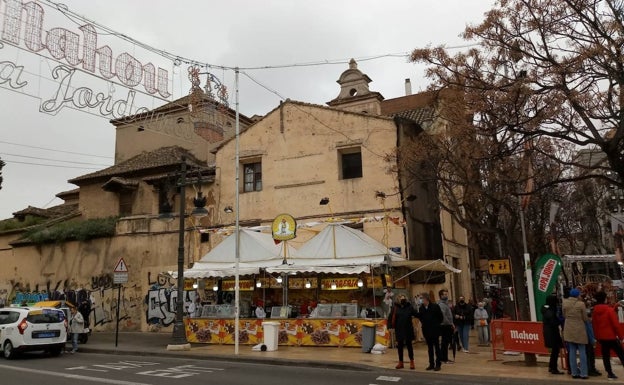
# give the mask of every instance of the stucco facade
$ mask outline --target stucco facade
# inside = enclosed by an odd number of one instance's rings
[[[403,191],[396,163],[396,150],[402,134],[395,118],[381,115],[383,96],[368,90],[368,80],[351,63],[348,77],[341,77],[341,93],[328,107],[287,100],[256,122],[242,116],[238,166],[236,162],[236,140],[232,137],[235,127],[232,111],[215,108],[206,110],[215,116],[191,114],[185,100],[161,107],[152,113],[112,122],[117,128],[115,166],[71,180],[78,186],[78,215],[80,220],[119,216],[114,237],[43,245],[14,244],[16,233],[0,233],[0,258],[6,268],[0,269],[0,297],[11,298],[17,291],[34,294],[59,290],[90,295],[95,302],[94,319],[97,328],[114,329],[112,320],[117,304],[111,271],[121,257],[129,267],[129,280],[122,290],[122,330],[148,330],[147,319],[156,317],[166,326],[174,320],[175,298],[169,289],[177,283],[167,273],[177,269],[178,220],[165,224],[157,219],[165,198],[178,216],[180,195],[175,186],[165,195],[163,181],[178,173],[180,154],[187,154],[196,179],[186,187],[185,212],[193,210],[193,199],[200,189],[206,200],[207,217],[186,219],[184,233],[184,266],[189,267],[231,233],[236,214],[223,211],[227,207],[235,208],[237,189],[239,198],[238,215],[241,225],[268,229],[276,215],[288,212],[302,225],[291,245],[297,247],[315,235],[328,220],[346,220],[383,244],[406,257],[428,259],[438,257],[423,247],[428,238],[420,231],[410,230],[405,210],[420,211],[419,202],[406,203],[408,192]],[[451,221],[449,216],[435,210],[427,220],[440,222],[443,233],[443,257],[464,272],[435,288],[446,287],[467,297],[471,287],[466,232]],[[357,95],[352,95],[347,88],[357,86]],[[146,300],[158,309],[148,311]],[[321,198],[329,198],[329,204],[320,205]],[[424,287],[414,286],[413,293],[423,291]],[[72,202],[76,200],[76,193],[71,193]]]

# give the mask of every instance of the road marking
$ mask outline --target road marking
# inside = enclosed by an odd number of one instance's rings
[[[401,377],[385,376],[380,376],[375,380],[383,381],[396,382],[400,381]]]
[[[163,369],[159,369],[148,371],[141,372],[135,373],[141,375],[146,375],[163,377],[176,378],[183,378],[192,376],[203,373],[211,373],[216,370],[223,370],[225,369],[211,368],[200,367],[193,365],[184,365],[182,366],[172,367]]]
[[[6,365],[0,365],[0,369],[5,369],[19,371],[28,373],[43,374],[41,375],[53,376],[71,379],[94,382],[117,385],[151,385],[146,383],[133,382],[129,381],[117,380],[87,376],[72,374],[62,373],[44,370],[40,370],[29,368],[25,368],[17,367]]]

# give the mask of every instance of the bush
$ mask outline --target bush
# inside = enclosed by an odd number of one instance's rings
[[[27,215],[24,220],[25,221],[20,221],[16,219],[12,218],[3,220],[0,221],[0,232],[8,231],[13,230],[25,228],[37,225],[48,220],[49,219],[41,217],[35,216]]]
[[[35,244],[56,243],[75,240],[80,241],[84,241],[97,238],[107,237],[111,237],[115,235],[115,228],[117,217],[108,217],[88,220],[84,221],[76,221],[64,222],[47,227],[40,226],[26,232],[21,239]]]

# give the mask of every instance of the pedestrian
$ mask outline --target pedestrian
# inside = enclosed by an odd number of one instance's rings
[[[448,357],[448,352],[450,344],[451,344],[454,331],[453,316],[451,309],[448,304],[448,290],[442,288],[438,293],[440,298],[438,304],[443,315],[440,332],[441,336],[441,343],[440,347],[441,355],[441,361],[445,363],[452,363]]]
[[[488,321],[489,315],[484,306],[484,302],[478,302],[477,307],[474,312],[473,316],[475,329],[477,330],[478,340],[479,346],[487,346],[489,339],[489,323]]]
[[[557,296],[551,294],[546,298],[545,303],[542,307],[541,310],[543,326],[543,331],[545,347],[550,349],[549,369],[549,373],[559,375],[565,373],[558,370],[558,364],[557,364],[560,352],[563,347],[563,342],[561,336],[561,329],[562,323],[558,315],[557,307],[558,303]]]
[[[197,295],[188,307],[188,316],[191,318],[197,318],[201,317],[202,312],[203,308],[201,304],[201,299],[199,295]]]
[[[441,367],[440,333],[443,316],[439,305],[430,301],[430,297],[428,293],[424,293],[421,295],[422,303],[419,307],[417,315],[422,327],[422,333],[425,339],[427,346],[429,365],[425,368],[428,370],[440,371]]]
[[[592,320],[592,325],[595,336],[601,346],[601,351],[604,368],[608,375],[608,379],[617,379],[617,376],[613,373],[610,358],[611,351],[614,351],[622,364],[624,366],[624,352],[622,348],[620,340],[619,323],[617,315],[614,308],[606,304],[607,294],[603,291],[599,291],[595,295],[596,304],[593,309]]]
[[[413,346],[412,345],[415,337],[413,327],[412,318],[416,316],[416,312],[411,304],[407,299],[406,296],[402,294],[398,296],[398,301],[391,309],[387,324],[390,329],[394,329],[397,344],[398,358],[399,360],[396,369],[400,369],[404,367],[403,356],[404,358],[404,346],[407,348],[408,356],[410,360],[410,369],[415,369]]]
[[[424,340],[421,323],[419,319],[414,319],[414,325],[415,335],[416,341],[421,342]],[[421,305],[422,307],[423,301],[422,295],[418,294],[418,295],[414,297],[414,305],[413,305],[416,312],[417,314]]]
[[[591,301],[587,298],[585,303],[587,309],[588,319],[585,323],[587,336],[588,336],[588,342],[585,346],[586,354],[587,357],[588,373],[589,376],[600,376],[603,374],[597,370],[595,364],[595,350],[597,341],[594,335],[592,324],[592,312],[593,306],[591,305]]]
[[[588,367],[585,346],[588,342],[588,338],[584,323],[588,320],[585,303],[579,299],[580,293],[579,289],[574,288],[570,290],[569,297],[563,300],[563,315],[565,319],[564,336],[564,340],[568,346],[569,358],[569,364],[572,377],[576,379],[580,378],[583,379],[588,379]],[[577,363],[577,352],[580,358],[580,369]]]
[[[465,301],[465,297],[460,296],[458,301],[453,310],[454,324],[458,332],[460,341],[462,346],[462,351],[465,353],[469,353],[469,334],[471,329],[473,325],[473,309],[471,305]]]
[[[72,349],[69,353],[75,353],[78,349],[78,339],[80,334],[84,332],[84,319],[82,315],[78,312],[76,307],[73,306],[69,308],[71,313],[70,326],[70,330],[72,341]]]

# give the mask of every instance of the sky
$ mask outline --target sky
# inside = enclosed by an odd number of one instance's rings
[[[42,30],[26,35],[24,12],[16,41],[8,36],[9,4],[20,4],[21,0],[0,1],[0,16],[3,29],[0,52],[0,158],[7,163],[1,171],[4,178],[0,192],[0,219],[11,218],[12,213],[31,206],[46,208],[63,203],[55,194],[77,188],[67,180],[113,165],[115,149],[115,130],[110,121],[114,116],[99,110],[106,100],[115,103],[119,114],[139,107],[154,108],[188,94],[190,87],[186,70],[191,64],[199,66],[200,72],[209,72],[227,87],[230,107],[234,108],[236,91],[233,67],[239,67],[239,112],[247,116],[264,115],[286,98],[323,105],[337,96],[340,88],[336,81],[348,65],[349,58],[355,58],[361,71],[371,77],[370,90],[379,92],[387,99],[405,95],[405,79],[410,78],[414,94],[425,89],[430,81],[424,77],[425,65],[409,63],[407,55],[415,48],[444,45],[457,52],[470,44],[459,36],[468,24],[479,24],[495,0],[396,0],[388,1],[356,0],[234,0],[218,2],[181,0],[175,2],[158,0],[66,0],[61,3],[39,0]],[[95,48],[110,47],[114,64],[120,58],[138,61],[143,66],[149,63],[167,72],[167,86],[145,87],[142,82],[133,87],[123,86],[132,78],[109,75],[96,66],[93,70],[65,55],[58,58],[58,36],[72,37],[62,30],[73,32],[82,46],[85,38],[97,38]],[[76,56],[84,61],[86,53],[81,47]],[[83,26],[88,24],[94,26],[93,33]],[[93,108],[85,107],[86,102],[97,105]],[[80,107],[72,107],[71,97]]]

